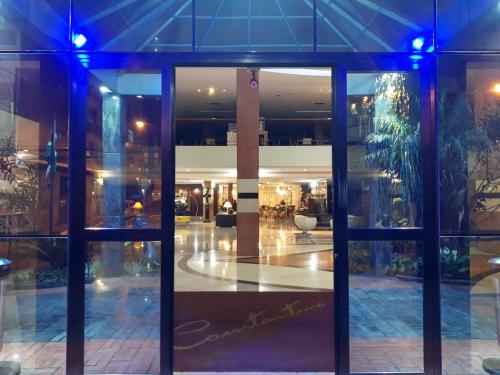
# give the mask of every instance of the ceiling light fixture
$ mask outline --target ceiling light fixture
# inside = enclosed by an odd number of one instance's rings
[[[100,86],[100,88],[99,89],[102,94],[105,94],[113,92],[106,86]]]
[[[72,40],[74,46],[78,49],[82,48],[86,43],[87,42],[87,38],[82,34],[74,34]]]
[[[418,37],[414,39],[413,38],[412,44],[412,48],[416,51],[421,51],[424,45],[425,41],[424,37]]]

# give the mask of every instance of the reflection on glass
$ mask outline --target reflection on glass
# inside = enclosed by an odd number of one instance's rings
[[[350,227],[410,227],[422,225],[422,181],[421,140],[419,116],[418,75],[410,73],[348,73],[348,223]]]
[[[118,3],[114,0],[72,0],[72,20],[75,33],[81,33],[86,36],[87,42],[83,48],[87,50],[100,51],[133,52],[159,52],[192,51],[192,0],[147,1],[143,2],[137,1],[122,1]]]
[[[317,36],[318,50],[338,52],[346,51],[363,52],[405,52],[412,51],[412,40],[417,36],[427,38],[425,50],[431,46],[434,15],[434,0],[421,0],[417,2],[407,1],[354,1],[346,2],[342,1],[320,0],[317,4]]]
[[[497,232],[500,228],[500,71],[500,59],[493,60],[482,58],[471,59],[463,57],[441,57],[440,62],[439,91],[440,158],[441,200],[441,233],[454,233]]]
[[[392,241],[376,241],[372,242],[349,242],[349,295],[351,372],[405,372],[418,373],[423,372],[423,288],[422,284],[423,268],[422,250],[420,242]]]
[[[65,232],[67,228],[67,191],[68,171],[67,138],[68,114],[68,67],[64,60],[54,57],[34,57],[30,58],[4,57],[0,62],[0,80],[2,87],[2,94],[0,100],[0,234],[6,235],[33,234],[57,234]]]
[[[498,21],[498,1],[494,0],[483,0],[479,1],[457,0],[451,1],[441,0],[437,0],[437,26],[438,43],[440,51],[498,51],[500,48],[500,41],[498,36],[500,32],[500,25]]]
[[[93,83],[89,88],[87,100],[88,115],[87,138],[87,170],[86,189],[87,193],[86,212],[87,226],[92,227],[121,228],[119,227],[137,228],[160,227],[161,182],[160,177],[160,147],[161,105],[159,88],[160,74],[150,73],[126,73],[108,70],[109,71],[92,71]],[[148,90],[144,89],[145,83],[149,85]],[[120,82],[115,89],[116,81]]]
[[[69,26],[70,4],[70,0],[46,0],[42,2],[26,1],[8,1],[0,1],[0,13],[2,17],[0,25],[1,31],[0,46],[0,50],[9,51],[32,50],[68,50],[70,46],[69,39]]]
[[[67,240],[47,238],[40,239],[29,238],[20,240],[0,240],[0,260],[3,264],[10,263],[10,267],[6,270],[3,265],[0,274],[0,307],[2,311],[0,325],[0,367],[11,367],[14,374],[19,365],[23,373],[64,373],[66,356],[67,254]]]
[[[300,0],[276,0],[272,1],[264,0],[247,0],[229,1],[207,0],[202,2],[196,2],[196,23],[195,27],[196,33],[196,49],[200,51],[313,51],[313,2]]]
[[[450,374],[484,374],[486,368],[498,370],[498,361],[500,357],[500,280],[499,276],[500,254],[500,237],[481,238],[473,237],[441,237],[441,274],[442,280],[441,289],[443,357],[443,372]]]
[[[283,371],[303,372],[314,371],[331,372],[333,368],[333,263],[331,217],[331,138],[329,129],[331,94],[329,70],[286,69],[283,73],[269,68],[252,71],[246,68],[176,68],[176,161],[175,300],[174,363],[176,371],[254,372]]]
[[[136,242],[87,242],[85,308],[85,373],[116,374],[159,374],[160,321],[160,242],[138,241]]]

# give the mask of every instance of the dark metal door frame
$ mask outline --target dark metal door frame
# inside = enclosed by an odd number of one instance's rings
[[[348,242],[358,240],[411,240],[424,241],[424,374],[437,375],[441,373],[439,241],[438,173],[436,111],[436,71],[435,56],[429,55],[420,61],[420,108],[423,162],[426,167],[423,172],[424,196],[423,228],[399,229],[347,229],[347,69],[354,69],[358,72],[411,70],[413,63],[408,54],[380,54],[348,53],[339,55],[324,53],[252,53],[230,54],[225,53],[191,54],[116,54],[97,53],[88,55],[87,68],[74,56],[71,61],[71,87],[69,141],[70,174],[69,180],[69,250],[67,360],[67,373],[73,375],[84,374],[84,254],[86,241],[161,241],[161,308],[160,361],[162,374],[173,374],[174,235],[175,227],[174,209],[175,183],[175,131],[174,127],[175,89],[175,67],[179,66],[332,67],[332,116],[331,129],[333,149],[334,246],[335,256],[334,288],[335,318],[335,365],[337,374],[349,374],[349,331]],[[86,103],[89,69],[133,69],[137,67],[162,70],[162,128],[161,141],[162,216],[160,229],[85,229],[85,191],[80,187],[85,186]]]

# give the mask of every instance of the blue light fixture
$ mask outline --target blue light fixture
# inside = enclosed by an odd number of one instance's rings
[[[72,41],[74,46],[78,49],[82,48],[86,43],[87,42],[87,38],[82,34],[75,34],[73,35],[73,39]]]
[[[424,37],[418,37],[414,39],[413,38],[412,45],[413,50],[417,51],[421,51],[424,45],[425,41]]]

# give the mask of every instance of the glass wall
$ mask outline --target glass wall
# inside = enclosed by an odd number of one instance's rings
[[[136,241],[132,242],[89,242],[86,246],[85,281],[85,374],[159,374],[160,316],[160,243],[149,241]]]
[[[419,82],[428,72],[417,61],[431,57],[439,60],[437,102],[440,161],[442,336],[444,374],[480,374],[498,362],[496,255],[499,242],[499,110],[500,81],[498,0],[436,0],[414,1],[350,0],[219,0],[0,0],[0,256],[11,267],[1,282],[3,317],[0,341],[0,363],[9,362],[24,373],[64,373],[66,364],[67,290],[76,290],[68,275],[67,249],[69,190],[68,123],[75,129],[82,120],[86,131],[85,158],[85,183],[77,187],[85,198],[86,230],[73,238],[86,244],[85,273],[79,281],[85,287],[86,317],[86,373],[157,373],[159,369],[159,245],[146,236],[160,240],[160,166],[161,81],[159,71],[172,61],[245,64],[263,52],[289,53],[267,55],[271,62],[300,60],[302,64],[343,61],[349,70],[347,120],[348,144],[348,224],[352,234],[425,226],[421,212],[426,203],[421,196],[420,151],[415,142],[421,135],[417,109]],[[256,371],[277,362],[276,372],[292,366],[324,371],[332,362],[331,352],[317,361],[315,347],[332,347],[332,286],[323,280],[331,280],[334,269],[330,242],[331,176],[325,173],[327,154],[318,150],[334,144],[325,127],[330,91],[312,93],[313,85],[289,88],[290,80],[262,103],[259,113],[259,152],[274,163],[275,170],[264,165],[251,192],[238,183],[235,162],[236,82],[213,88],[200,76],[192,76],[194,93],[206,101],[181,100],[176,109],[176,145],[206,164],[195,170],[178,156],[176,203],[176,317],[177,363],[193,364],[192,349],[211,361],[205,368],[220,368],[227,340],[215,340],[214,351],[189,334],[200,307],[217,329],[227,328],[225,301],[231,293],[234,328],[250,316],[255,306],[267,309],[262,319],[275,319],[281,308],[296,313],[293,295],[302,301],[299,310],[312,309],[312,314],[250,332],[250,340],[235,337],[231,369],[241,369],[241,354],[261,350],[263,361],[247,368]],[[422,256],[427,251],[419,241],[351,240],[348,248],[351,316],[351,367],[353,371],[422,371]],[[258,226],[268,226],[257,242],[260,257],[238,258],[237,225],[190,235],[189,229],[202,223],[206,211],[215,228],[216,214],[243,211],[240,200],[253,199],[259,198],[259,210]],[[300,231],[289,210],[320,195],[316,229]],[[70,70],[90,66],[88,90],[69,104]],[[140,241],[88,242],[102,235],[138,235],[122,229],[150,229]],[[412,59],[414,73],[392,71],[381,75],[373,65],[376,60],[394,66]],[[370,62],[370,72],[351,71],[350,62]],[[266,340],[269,332],[280,333],[280,339],[263,348],[256,345]],[[78,362],[78,337],[68,343],[72,360]],[[314,154],[325,163],[317,169],[303,163]],[[308,246],[306,253],[287,254],[300,240]],[[85,114],[70,117],[80,99],[86,102]],[[283,159],[269,157],[268,148],[282,148]],[[211,160],[193,149],[202,146],[214,155]],[[280,107],[279,117],[268,111],[267,102]],[[310,364],[303,364],[304,346],[311,350]],[[282,165],[293,162],[300,168],[293,174]],[[265,95],[268,72],[260,72]],[[188,117],[192,105],[200,109],[197,117]],[[258,304],[249,306],[249,296],[252,292]],[[313,100],[301,109],[303,97]],[[283,181],[273,173],[288,173]],[[287,148],[317,149],[299,152]],[[68,254],[82,256],[75,248]],[[213,160],[227,163],[215,167]]]
[[[91,51],[152,52],[231,51],[290,51],[303,52],[312,51],[335,52],[410,52],[414,50],[434,52],[434,28],[437,49],[444,51],[496,51],[500,46],[498,40],[498,2],[494,0],[471,1],[467,0],[424,0],[417,2],[409,0],[394,1],[368,0],[344,1],[318,0],[207,0],[196,2],[189,0],[169,0],[147,1],[128,0],[114,1],[73,0],[70,18],[70,0],[3,0],[0,5],[0,50],[7,51],[36,50],[68,50],[72,48],[70,34],[73,39],[81,35],[85,38],[77,40],[76,47]],[[426,39],[423,47],[412,43],[416,38]]]
[[[498,299],[499,293],[497,275],[500,226],[500,131],[500,62],[498,58],[475,56],[444,56],[439,58],[439,116],[440,130],[441,226],[441,261],[443,326],[443,368],[449,374],[482,374],[485,368],[495,368],[495,359],[500,356],[498,336]]]
[[[418,227],[422,225],[422,176],[419,86],[418,73],[348,73],[348,79],[347,138],[348,144],[348,227],[384,228],[395,227]]]
[[[0,274],[0,367],[26,373],[64,373],[66,360],[67,274],[67,241],[64,236],[67,232],[68,150],[68,95],[69,81],[67,60],[54,55],[5,55],[0,58]]]
[[[418,373],[423,372],[423,270],[422,243],[412,241],[377,241],[369,242],[351,241],[349,245],[349,294],[351,371],[368,373],[375,372],[403,372]]]
[[[160,73],[150,72],[126,72],[114,70],[96,70],[90,72],[91,76],[87,99],[87,141],[86,164],[88,172],[86,178],[86,219],[88,227],[121,228],[151,228],[160,226],[161,214],[160,148],[161,98],[160,86],[161,78]]]

